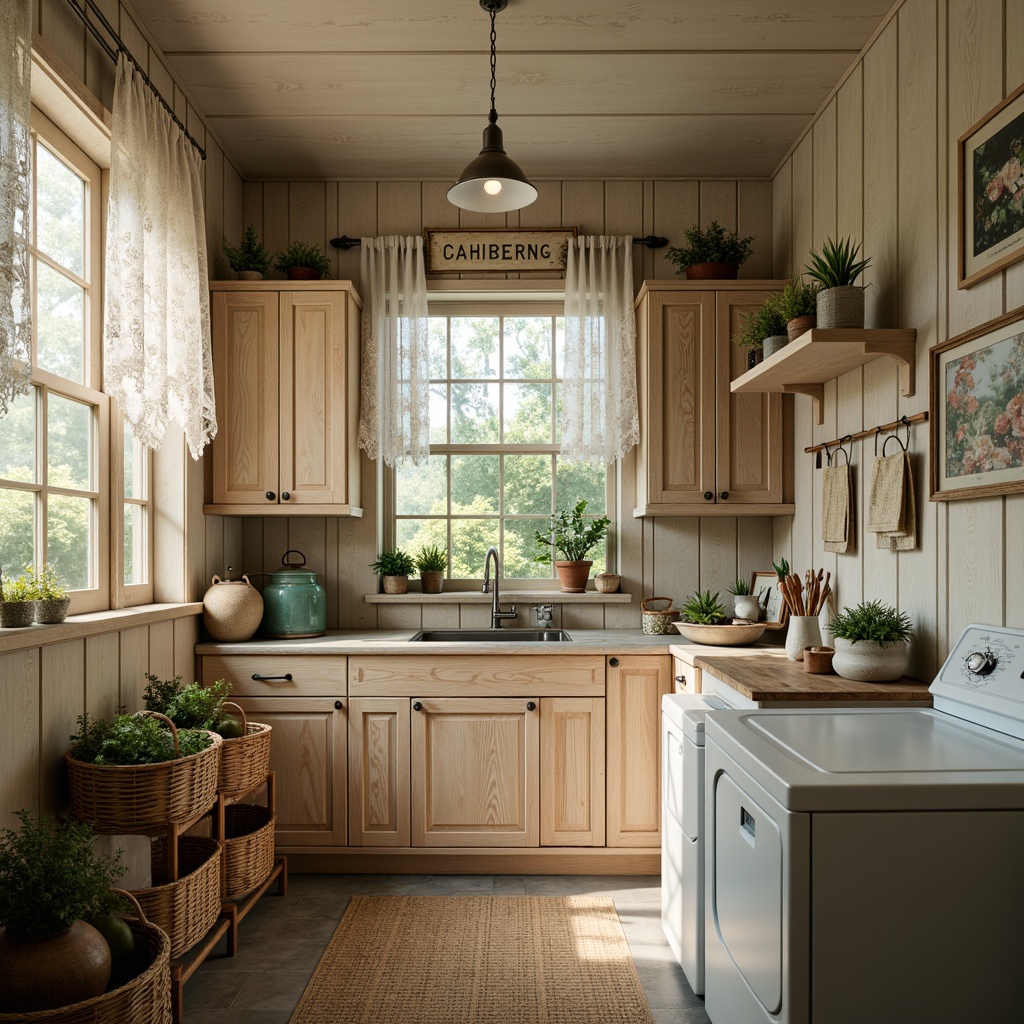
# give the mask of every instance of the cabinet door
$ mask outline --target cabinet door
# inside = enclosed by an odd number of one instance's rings
[[[348,391],[346,352],[345,297],[338,292],[282,292],[280,312],[280,391],[281,395],[280,448],[281,498],[291,504],[344,504],[348,499],[346,395]]]
[[[239,697],[237,701],[251,720],[271,725],[270,769],[276,773],[277,846],[344,846],[346,834],[346,739],[344,702],[338,698],[272,697]]]
[[[782,499],[783,451],[784,440],[782,395],[756,392],[733,394],[730,390],[731,381],[745,373],[747,350],[732,343],[731,339],[740,329],[744,315],[755,311],[770,293],[760,290],[745,292],[719,292],[717,296],[716,334],[719,366],[716,432],[716,500],[723,504],[781,503]]]
[[[408,698],[352,698],[349,703],[349,846],[409,847],[410,843],[410,754],[409,731],[410,702]]]
[[[537,847],[539,834],[539,728],[537,698],[439,698],[414,701],[412,713],[412,846],[417,847]]]
[[[541,699],[540,840],[542,846],[603,846],[605,839],[605,701],[601,698],[552,698]]]
[[[608,775],[607,842],[608,847],[656,847],[660,845],[661,785],[661,739],[660,716],[661,698],[672,689],[669,655],[636,655],[609,659],[606,678],[607,706],[607,771]]]
[[[681,658],[675,657],[673,661],[672,693],[700,693],[700,670]]]
[[[247,291],[215,291],[212,295],[212,349],[218,431],[212,449],[214,503],[276,505],[279,485],[278,458],[279,381],[278,376],[278,295],[273,292]]]

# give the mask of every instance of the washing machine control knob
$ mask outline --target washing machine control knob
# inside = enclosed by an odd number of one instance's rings
[[[990,649],[987,649],[983,652],[976,651],[968,654],[965,659],[966,666],[971,673],[982,676],[990,674],[996,667],[998,660]]]

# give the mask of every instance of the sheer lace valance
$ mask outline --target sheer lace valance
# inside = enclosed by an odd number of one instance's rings
[[[567,258],[565,309],[565,347],[561,434],[561,459],[571,462],[589,462],[606,465],[628,452],[639,440],[632,271],[632,238],[628,236],[588,236],[570,240]]]
[[[6,414],[9,402],[28,391],[31,371],[31,304],[28,288],[28,251],[30,148],[29,128],[31,103],[30,98],[32,7],[30,0],[5,0],[0,6],[0,35],[8,42],[9,54],[0,65],[0,416]]]
[[[415,465],[425,463],[429,453],[429,345],[423,240],[418,236],[389,236],[361,239],[362,349],[361,402],[359,444],[371,459],[381,458],[389,466],[409,460]]]
[[[123,53],[118,62],[112,124],[112,147],[105,272],[104,389],[119,402],[135,437],[151,448],[159,448],[169,421],[181,425],[192,457],[198,459],[205,445],[216,435],[211,347],[206,245],[199,156]]]

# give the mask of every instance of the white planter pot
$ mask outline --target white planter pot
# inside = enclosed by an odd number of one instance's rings
[[[736,617],[749,619],[755,622],[758,620],[759,609],[758,600],[755,595],[736,595],[734,599],[734,612]]]
[[[851,641],[835,637],[834,644],[833,670],[839,675],[850,680],[870,682],[881,682],[897,680],[905,674],[909,663],[909,653],[906,641],[896,641],[879,644],[873,641]]]

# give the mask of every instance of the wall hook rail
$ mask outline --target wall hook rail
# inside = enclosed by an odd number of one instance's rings
[[[876,440],[876,455],[877,453],[877,438],[882,434],[895,432],[902,428],[906,429],[906,444],[895,434],[900,445],[905,451],[909,447],[911,424],[926,422],[930,416],[926,410],[915,414],[902,416],[898,419],[810,446],[804,448],[805,453],[818,455],[818,464],[820,468],[820,452],[825,451],[827,456],[836,454],[832,449],[842,446],[846,443],[873,436]],[[883,452],[885,447],[883,442]]]

